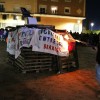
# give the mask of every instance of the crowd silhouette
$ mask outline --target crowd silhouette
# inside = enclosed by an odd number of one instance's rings
[[[87,43],[85,44],[80,42],[79,44],[84,45],[88,44],[86,45],[91,46],[93,46],[94,47],[95,45],[96,47],[99,41],[99,35],[100,33],[96,34],[98,33],[92,33],[94,32],[88,33],[82,33],[80,34],[77,32],[72,33],[71,31],[69,32],[73,37],[73,38],[81,41]],[[3,29],[5,28],[1,28],[0,31],[0,41],[6,41],[7,37],[8,37],[9,31],[7,28]]]
[[[84,42],[87,43],[82,45],[94,46],[92,47],[96,46],[97,46],[97,45],[99,41],[99,36],[100,32],[99,34],[91,32],[92,33],[83,33],[79,34],[78,32],[73,33],[71,31],[70,33],[73,37],[73,38]],[[80,44],[82,44],[81,42]]]
[[[1,28],[0,31],[0,41],[6,41],[6,39],[8,36],[8,29]]]

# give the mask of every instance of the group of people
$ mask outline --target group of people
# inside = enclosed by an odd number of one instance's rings
[[[88,45],[89,46],[90,46],[94,49],[96,50],[96,60],[95,58],[96,62],[96,67],[95,65],[96,71],[96,79],[100,86],[100,33],[98,34],[94,33],[96,34],[90,33],[92,34],[84,34],[86,33],[78,34],[79,33],[73,34],[71,33],[74,38],[79,40],[82,41],[86,42]],[[99,91],[97,93],[97,97],[100,98],[100,88],[96,90]]]
[[[0,41],[5,41],[8,36],[8,30],[3,28],[1,28],[0,31]]]
[[[76,33],[71,33],[71,34],[74,38],[79,40],[82,41],[86,42],[88,45],[92,46],[96,46],[98,44],[99,38],[99,36],[100,32],[99,34],[95,33],[80,33],[82,34]]]
[[[99,84],[100,84],[100,33],[98,34],[92,34],[94,33],[89,34],[81,33],[83,34],[75,33],[71,33],[70,31],[70,33],[74,38],[75,39],[86,42],[87,44],[93,47],[95,47],[96,53],[97,51],[96,56],[96,60],[95,58],[96,62],[96,78]],[[0,41],[5,41],[8,36],[9,31],[6,29],[1,28],[0,31]],[[99,99],[100,97],[100,89],[97,95],[98,97]]]

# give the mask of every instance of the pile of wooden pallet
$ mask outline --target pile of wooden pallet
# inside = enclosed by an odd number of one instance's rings
[[[72,53],[71,52],[69,57],[62,57],[47,53],[39,52],[32,51],[32,47],[28,48],[26,47],[22,47],[21,49],[21,53],[16,60],[13,55],[8,54],[9,62],[20,69],[23,73],[26,73],[28,71],[34,71],[38,72],[42,70],[47,70],[51,71],[52,70],[57,71],[61,71],[63,69],[67,69],[69,72],[72,67],[75,69],[77,69],[79,67],[78,64],[77,49],[75,49]],[[47,28],[51,29],[57,32],[62,32],[62,33],[66,31],[64,30],[54,30],[55,29],[54,26],[36,25],[26,25],[26,26],[31,28],[32,27],[41,28],[45,29],[43,28]],[[23,26],[17,26],[17,28],[21,27]]]
[[[8,53],[8,62],[12,64],[13,65],[14,65],[15,59],[15,55],[12,55]]]
[[[78,59],[77,52],[78,51],[72,51],[74,52],[70,53],[69,57],[61,57],[60,60],[61,64],[59,65],[61,65],[61,69],[65,70],[63,69],[66,69],[68,72],[71,71],[77,70],[79,67]]]
[[[58,72],[61,71],[68,71],[66,72],[72,71],[78,69],[79,65],[78,67],[78,60],[76,52],[74,52],[70,53],[69,57],[62,57],[46,53],[32,51],[32,48],[23,47],[22,49],[21,47],[21,53],[17,59],[13,58],[15,57],[9,54],[8,56],[9,60],[9,62],[22,71],[22,73],[25,73],[31,71],[39,72],[45,70]]]
[[[52,57],[53,55],[47,53],[37,52],[33,52],[31,47],[29,48],[23,47],[22,49],[21,47],[21,52],[20,56],[16,59],[15,58],[15,63],[14,63],[16,67],[20,68],[23,73],[26,73],[28,71],[34,71],[38,72],[42,70],[47,70],[45,69],[51,70],[52,62]]]

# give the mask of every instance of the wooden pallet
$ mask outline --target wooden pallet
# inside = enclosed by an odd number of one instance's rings
[[[30,71],[35,71],[33,70],[40,72],[38,71],[44,70],[48,70],[46,69],[51,70],[52,62],[52,55],[50,54],[38,52],[34,52],[30,49],[32,48],[25,48],[25,47],[21,49],[21,55],[16,59],[15,60],[15,66],[20,67],[18,68],[22,70],[21,71],[25,73],[25,72]]]
[[[15,57],[9,54],[8,57],[9,57],[9,61],[22,71],[22,73],[25,73],[30,71],[34,71],[38,72],[40,71],[47,70],[51,71],[52,70],[56,71],[56,70],[58,71],[67,69],[69,72],[71,68],[73,71],[72,67],[75,69],[77,69],[76,61],[77,61],[75,54],[73,53],[74,52],[70,53],[69,57],[62,57],[46,53],[39,52],[35,52],[31,50],[33,49],[31,47],[29,48],[24,47],[22,48],[21,49],[21,53],[17,59],[13,58]]]
[[[8,53],[8,62],[13,65],[14,65],[15,60],[15,56]]]

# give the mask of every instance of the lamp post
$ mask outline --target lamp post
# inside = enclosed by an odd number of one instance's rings
[[[91,25],[91,32],[94,25],[93,21],[90,25]]]

